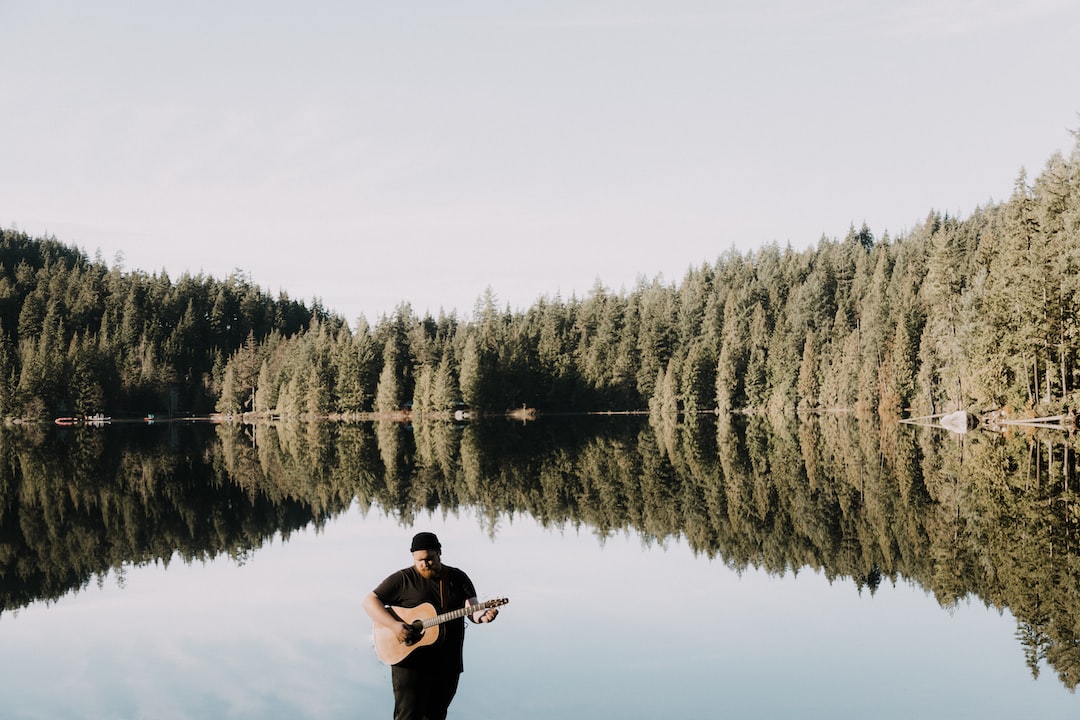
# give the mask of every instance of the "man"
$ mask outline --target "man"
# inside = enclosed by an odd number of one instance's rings
[[[412,608],[424,603],[431,603],[439,614],[477,604],[474,586],[466,574],[459,569],[443,565],[441,561],[441,544],[434,533],[420,532],[413,537],[410,548],[414,564],[389,576],[363,600],[363,607],[374,622],[393,631],[401,643],[409,639],[415,631],[389,611],[386,606]],[[463,670],[462,652],[464,637],[464,618],[459,618],[439,625],[437,641],[429,645],[415,647],[406,657],[392,666],[392,679],[395,701],[394,720],[443,720],[457,689],[460,674]],[[475,623],[490,623],[499,613],[494,607],[470,614],[470,620]]]

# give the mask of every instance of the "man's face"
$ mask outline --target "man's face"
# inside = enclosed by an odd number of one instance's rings
[[[441,567],[440,552],[436,550],[419,550],[412,553],[415,569],[426,579],[438,577],[441,571]]]

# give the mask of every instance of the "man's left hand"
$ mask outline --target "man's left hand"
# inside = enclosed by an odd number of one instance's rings
[[[498,614],[498,610],[494,608],[488,608],[477,617],[477,615],[473,615],[474,621],[478,623],[488,623],[494,621]]]

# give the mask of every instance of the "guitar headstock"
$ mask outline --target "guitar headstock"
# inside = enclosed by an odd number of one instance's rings
[[[483,606],[489,608],[499,607],[508,603],[510,599],[506,598],[499,598],[486,601],[487,602],[482,603]]]

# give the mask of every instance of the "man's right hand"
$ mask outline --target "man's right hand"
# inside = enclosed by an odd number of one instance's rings
[[[416,642],[423,633],[413,626],[408,624],[402,623],[399,628],[397,635],[399,642],[404,643],[409,643]]]

